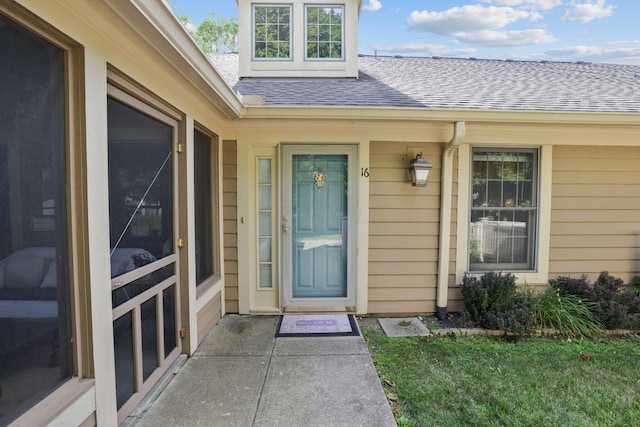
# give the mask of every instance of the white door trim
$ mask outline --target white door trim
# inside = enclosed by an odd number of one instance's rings
[[[326,307],[355,307],[358,272],[357,247],[358,239],[358,172],[359,168],[358,145],[348,145],[318,144],[314,145],[290,144],[281,144],[281,215],[280,219],[281,253],[281,276],[282,308],[291,307],[303,308]],[[322,297],[306,298],[294,298],[292,294],[292,261],[293,257],[290,231],[283,231],[292,225],[283,220],[286,217],[291,219],[292,207],[291,186],[292,158],[293,154],[335,154],[348,156],[348,228],[347,251],[347,296],[340,298],[326,298]]]

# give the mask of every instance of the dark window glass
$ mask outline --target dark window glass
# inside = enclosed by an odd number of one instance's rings
[[[115,277],[155,261],[173,253],[172,166],[172,127],[146,115],[116,100],[108,98],[108,129],[109,183],[111,258],[111,276]]]
[[[72,369],[69,296],[66,199],[65,193],[66,149],[64,52],[0,15],[0,237],[0,367],[0,425],[4,425],[36,402],[71,375]]]
[[[470,218],[469,251],[470,271],[503,270],[533,270],[535,266],[535,255],[538,210],[537,195],[537,150],[498,150],[477,149],[473,151],[472,172],[472,194]]]
[[[196,283],[199,284],[215,273],[214,266],[213,221],[214,217],[212,195],[212,158],[211,154],[212,148],[212,142],[210,137],[196,130],[194,137],[194,152],[195,156],[194,165],[195,197],[195,228],[196,240],[195,244],[196,266]]]

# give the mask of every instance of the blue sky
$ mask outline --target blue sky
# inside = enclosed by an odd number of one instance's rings
[[[359,53],[385,55],[468,57],[499,59],[603,62],[640,65],[640,0],[634,0],[378,0],[364,0],[359,27]],[[179,14],[186,14],[196,25],[212,12],[225,17],[237,17],[236,0],[170,0]]]

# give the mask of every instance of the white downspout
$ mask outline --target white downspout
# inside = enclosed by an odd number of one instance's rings
[[[450,250],[452,202],[453,166],[453,158],[454,154],[465,135],[466,131],[465,121],[458,121],[454,123],[454,131],[452,139],[449,142],[449,146],[443,151],[442,158],[441,195],[440,218],[439,249],[437,283],[436,306],[436,315],[439,320],[447,320],[448,289]]]

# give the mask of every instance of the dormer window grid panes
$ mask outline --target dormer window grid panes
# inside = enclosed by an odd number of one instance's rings
[[[276,6],[272,5],[268,6],[262,6],[253,5],[254,29],[254,50],[253,55],[255,59],[291,59],[291,6]]]
[[[344,6],[306,6],[305,10],[306,20],[306,59],[317,60],[315,59],[339,60],[343,59],[343,26]]]

